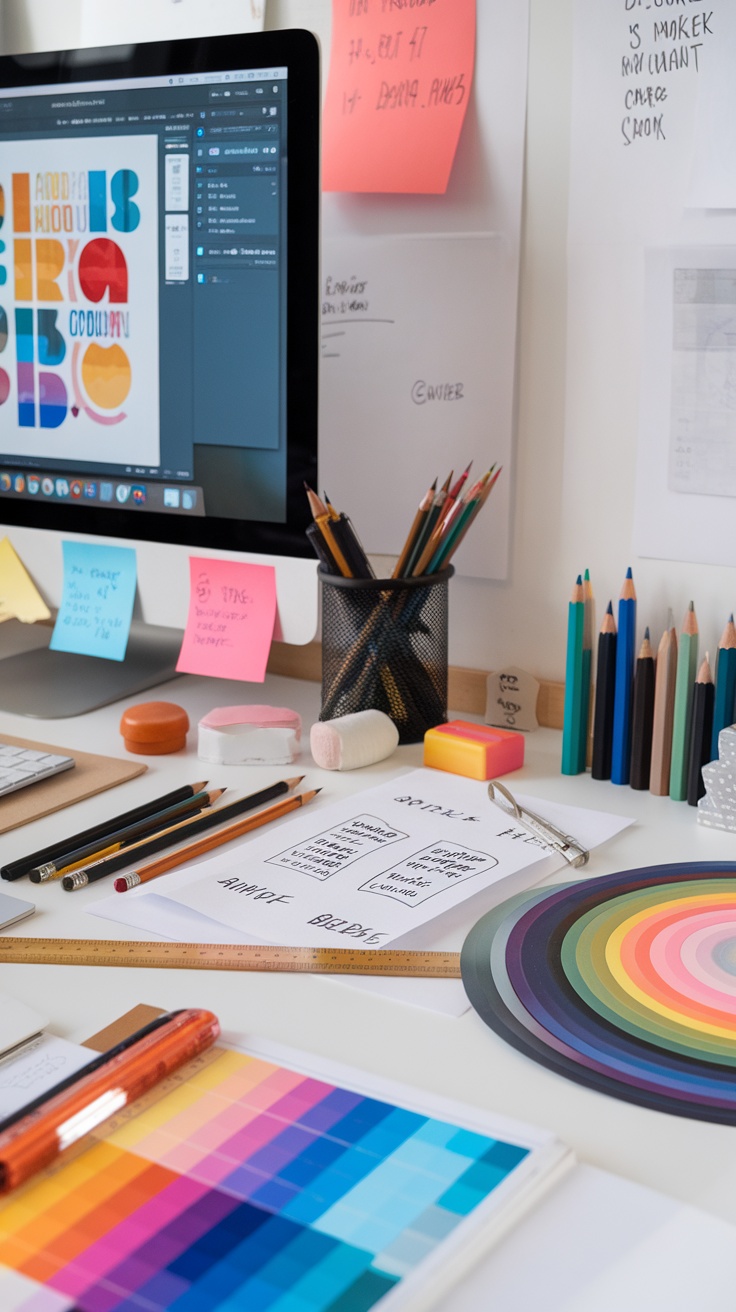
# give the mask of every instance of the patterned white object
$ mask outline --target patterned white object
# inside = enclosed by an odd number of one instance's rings
[[[697,816],[698,822],[706,826],[736,832],[736,726],[730,726],[721,730],[719,734],[719,756],[717,760],[702,767],[702,775],[706,793],[698,800]]]

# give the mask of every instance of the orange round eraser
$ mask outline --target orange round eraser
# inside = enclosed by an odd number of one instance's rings
[[[134,705],[126,709],[121,718],[120,727],[126,750],[133,753],[155,755],[176,752],[185,747],[189,721],[186,711],[178,705],[162,701],[153,701]]]

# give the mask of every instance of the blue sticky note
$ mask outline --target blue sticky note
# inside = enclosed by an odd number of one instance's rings
[[[91,542],[64,541],[62,545],[64,570],[62,599],[50,645],[55,650],[122,661],[125,655],[129,634],[136,589],[136,553],[133,548],[102,545]]]

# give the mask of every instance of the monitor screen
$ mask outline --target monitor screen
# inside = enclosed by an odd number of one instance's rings
[[[319,55],[313,36],[297,31],[0,58],[0,518],[7,524],[283,555],[311,555],[304,533],[309,517],[302,484],[316,479],[318,332],[319,134]]]

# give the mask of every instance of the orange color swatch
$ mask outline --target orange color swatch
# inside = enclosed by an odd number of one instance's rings
[[[328,191],[438,193],[446,191],[472,85],[475,44],[475,0],[333,0],[332,50],[323,124],[323,189]]]

